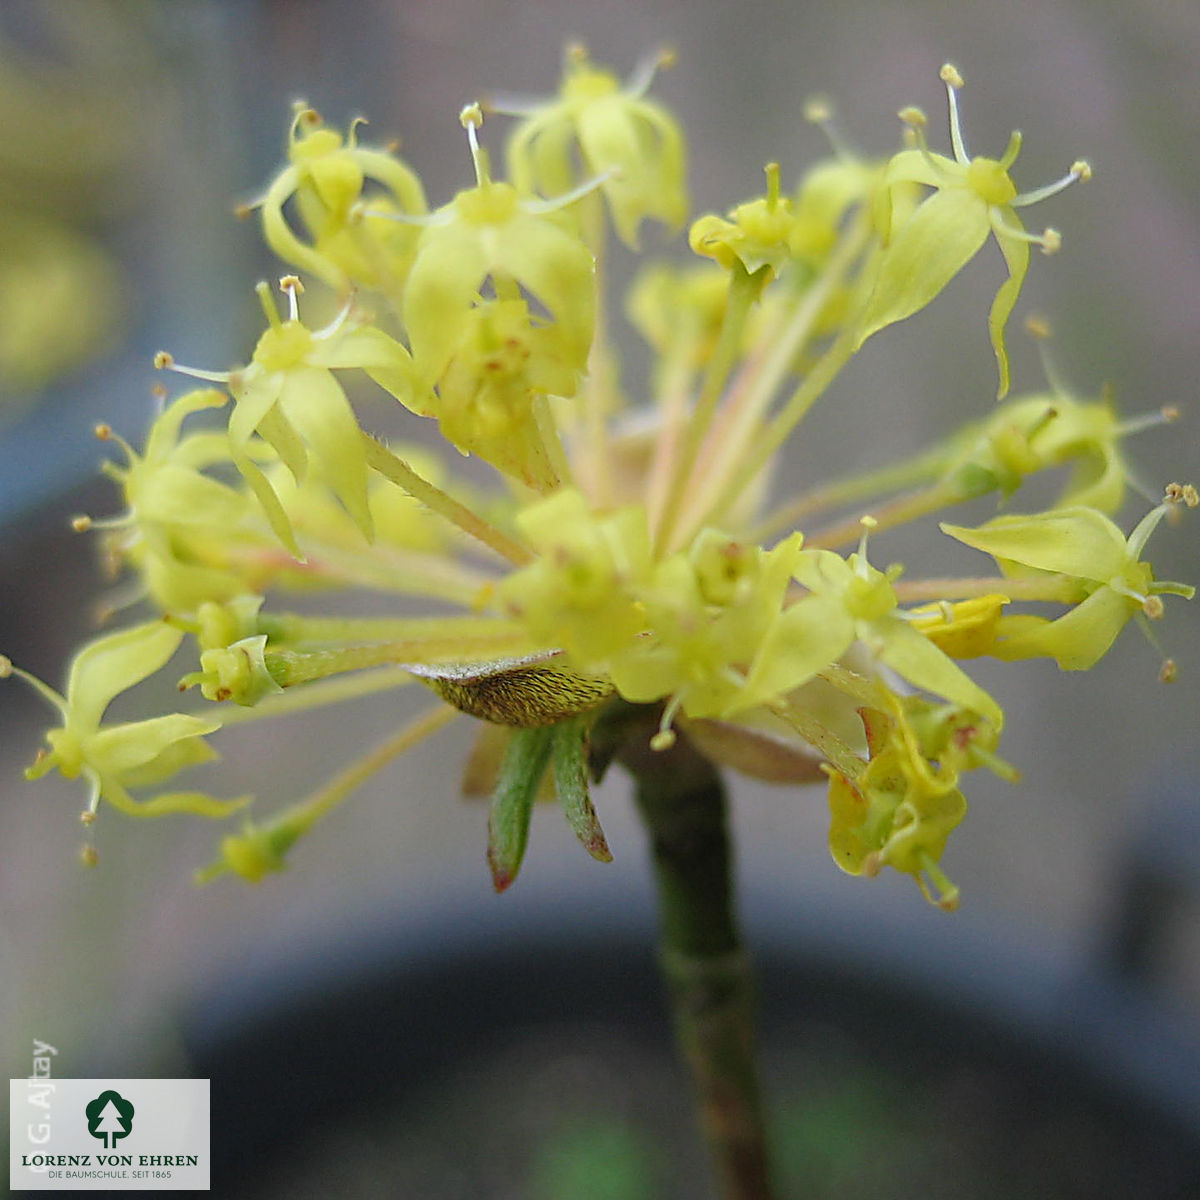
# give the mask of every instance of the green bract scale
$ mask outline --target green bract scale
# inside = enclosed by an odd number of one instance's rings
[[[1158,580],[1146,555],[1149,535],[1169,510],[1197,505],[1195,488],[1180,484],[1127,536],[1116,522],[1130,479],[1125,438],[1148,421],[1121,419],[1107,391],[1093,401],[1035,380],[997,407],[983,401],[989,382],[960,386],[961,427],[910,458],[863,473],[782,476],[776,455],[872,335],[924,309],[991,237],[1009,267],[987,317],[1004,395],[1011,385],[1004,337],[1034,246],[1055,250],[1057,233],[1027,234],[1017,214],[1091,172],[1082,161],[1052,186],[1022,193],[1011,177],[1021,138],[996,159],[968,154],[957,104],[962,77],[947,65],[951,155],[929,149],[920,110],[906,107],[896,152],[876,159],[846,149],[823,102],[805,108],[834,146],[805,169],[781,160],[765,165],[765,190],[719,215],[689,212],[683,126],[648,91],[669,55],[651,55],[627,83],[572,46],[557,94],[544,100],[497,97],[461,109],[475,182],[431,205],[416,170],[390,147],[361,145],[357,118],[342,135],[301,104],[288,127],[285,165],[256,202],[266,243],[297,274],[257,287],[266,327],[247,334],[243,364],[228,372],[179,367],[165,351],[156,364],[203,381],[161,404],[140,450],[100,427],[125,460],[104,466],[121,493],[116,517],[75,520],[97,530],[111,571],[129,577],[108,610],[143,606],[130,626],[104,630],[76,654],[63,696],[0,658],[0,674],[21,676],[60,712],[30,777],[55,769],[89,783],[88,822],[104,801],[133,814],[188,812],[220,818],[249,802],[162,788],[180,770],[212,766],[209,740],[230,727],[408,687],[427,693],[431,706],[305,797],[261,797],[200,877],[231,872],[255,883],[284,868],[315,828],[398,754],[459,718],[478,725],[463,790],[492,795],[487,852],[496,889],[510,887],[521,867],[535,800],[553,793],[588,856],[611,858],[587,785],[613,758],[667,778],[688,753],[789,786],[828,780],[833,859],[855,876],[890,868],[913,876],[929,899],[951,909],[960,897],[940,864],[949,836],[967,813],[962,777],[981,765],[1015,783],[997,748],[1004,725],[1002,677],[984,690],[967,671],[975,659],[1053,658],[1066,671],[1095,667],[1129,620],[1159,619],[1165,596],[1191,597],[1191,586]],[[997,566],[977,578],[926,576],[919,561],[878,567],[891,528],[917,521],[991,557]],[[115,696],[166,670],[187,692],[186,708],[120,724],[103,719]],[[622,310],[649,346],[648,370],[626,371],[614,331]],[[1027,480],[1060,469],[1068,474],[1048,511],[1022,511]],[[973,529],[944,520],[952,506],[987,496],[1007,508]],[[869,424],[878,397],[842,393],[845,420]],[[303,289],[326,289],[303,303],[338,315],[321,327],[301,319]],[[510,118],[499,178],[485,143]]]

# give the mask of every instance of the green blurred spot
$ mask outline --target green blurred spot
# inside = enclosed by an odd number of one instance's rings
[[[546,1140],[535,1153],[530,1174],[530,1195],[538,1200],[655,1200],[662,1194],[658,1184],[657,1155],[649,1138],[629,1124],[614,1120],[602,1120],[566,1128]]]

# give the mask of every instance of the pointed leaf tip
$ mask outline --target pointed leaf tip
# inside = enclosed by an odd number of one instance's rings
[[[508,746],[500,771],[489,815],[488,844],[487,857],[495,889],[499,894],[511,886],[520,871],[526,848],[533,805],[549,760],[554,731],[553,727],[516,729]]]

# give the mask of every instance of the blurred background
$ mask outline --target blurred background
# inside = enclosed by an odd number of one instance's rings
[[[1038,187],[1084,156],[1097,173],[1033,217],[1064,231],[1061,255],[1035,261],[1013,326],[1014,394],[1042,390],[1045,378],[1018,325],[1031,310],[1050,316],[1060,372],[1082,397],[1110,384],[1127,416],[1176,404],[1184,419],[1130,441],[1126,452],[1153,494],[1170,480],[1200,482],[1200,7],[1180,0],[1013,0],[1009,3],[673,3],[417,0],[7,1],[0,22],[0,652],[57,684],[104,587],[86,539],[69,531],[71,515],[114,511],[91,427],[105,420],[137,442],[152,413],[152,352],[167,346],[181,362],[217,368],[246,359],[258,331],[253,282],[279,273],[251,223],[232,214],[279,166],[291,100],[303,96],[336,127],[363,113],[374,142],[398,137],[436,204],[470,179],[458,109],[488,91],[552,93],[566,40],[584,39],[596,59],[627,73],[653,47],[674,46],[680,62],[654,89],[689,129],[693,211],[721,210],[760,191],[763,163],[776,158],[793,180],[827,148],[800,112],[811,93],[834,98],[843,135],[871,154],[894,147],[901,104],[924,106],[943,145],[940,63],[954,60],[969,82],[960,100],[973,153],[1000,154],[1013,127],[1025,131],[1017,185]],[[0,1042],[12,1078],[28,1074],[33,1037],[57,1046],[57,1075],[200,1074],[214,1049],[285,995],[370,986],[371,964],[470,960],[460,940],[511,965],[528,997],[554,995],[557,971],[517,952],[572,924],[624,947],[598,976],[612,982],[653,965],[644,847],[623,779],[607,781],[597,802],[617,863],[605,868],[585,858],[554,813],[538,812],[521,884],[497,899],[483,862],[486,811],[456,798],[467,732],[456,725],[371,784],[294,855],[294,869],[253,889],[228,879],[197,890],[190,872],[211,859],[219,831],[195,821],[135,823],[106,812],[95,829],[100,865],[78,868],[80,790],[55,776],[32,786],[21,779],[50,714],[22,686],[0,686]],[[783,961],[862,962],[884,989],[903,977],[960,1010],[1023,1012],[1029,1024],[1105,1005],[1114,963],[1154,996],[1123,1063],[1142,1090],[1200,1131],[1200,1083],[1176,1085],[1169,1049],[1200,1040],[1200,936],[1194,879],[1200,763],[1200,605],[1171,604],[1160,633],[1180,681],[1158,685],[1159,654],[1131,627],[1095,671],[1074,677],[1045,662],[980,670],[1011,716],[1003,750],[1026,774],[1018,788],[983,775],[969,781],[970,813],[942,863],[964,892],[964,911],[952,918],[927,907],[907,878],[848,879],[829,860],[823,792],[734,783],[734,811],[752,939]],[[872,339],[806,425],[786,470],[788,484],[888,461],[989,410],[996,385],[985,315],[1003,268],[993,245],[919,317]],[[481,1129],[480,1096],[506,1109],[514,1072],[535,1068],[538,1103],[574,1090],[609,1097],[618,1116],[673,1092],[668,1060],[632,1103],[620,1088],[641,1044],[566,1037],[566,1067],[543,1044],[517,1067],[502,1037],[497,1063],[455,1067],[476,1017],[423,1033],[439,1049],[411,1069],[449,1113]],[[389,730],[422,698],[400,694],[270,731],[231,731],[222,776],[274,807]],[[565,1162],[630,1162],[630,1188],[655,1176],[619,1122],[593,1122],[512,1167],[527,1183],[495,1192],[431,1158],[396,1195],[700,1195],[701,1191],[583,1192]],[[852,1082],[816,1110],[812,1089],[795,1092],[799,1145],[824,1146],[821,1130],[870,1129],[912,1063],[873,1083],[872,1034],[854,1033],[836,1078]],[[1200,529],[1193,518],[1156,534],[1152,555],[1160,576],[1200,583]],[[926,531],[878,538],[875,561],[903,558],[936,571],[967,567]],[[825,1172],[840,1195],[894,1194],[853,1174],[905,1134],[890,1127]],[[340,1046],[346,1087],[375,1048]],[[255,1081],[266,1090],[291,1078],[285,1056]],[[488,979],[471,978],[484,992],[456,998],[469,1013],[488,1008]],[[347,1194],[384,1194],[367,1167]],[[781,1048],[769,1070],[781,1077],[798,1051]],[[627,327],[632,393],[642,360]],[[1122,519],[1127,529],[1149,506],[1133,496]],[[768,1008],[786,1019],[787,996],[769,991]],[[952,1088],[930,1110],[960,1109]],[[456,1077],[475,1108],[445,1091]],[[682,243],[650,233],[672,255]]]

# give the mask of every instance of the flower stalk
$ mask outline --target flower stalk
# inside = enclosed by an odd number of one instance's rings
[[[649,750],[649,735],[658,722],[654,706],[621,706],[594,735],[594,745],[617,733],[621,743],[615,757],[633,777],[637,807],[648,836],[658,904],[660,962],[677,1043],[690,1073],[699,1122],[706,1141],[721,1200],[768,1200],[772,1195],[763,1101],[755,1047],[755,992],[750,961],[744,947],[735,909],[732,847],[728,831],[726,791],[718,770],[681,734],[663,751]]]

